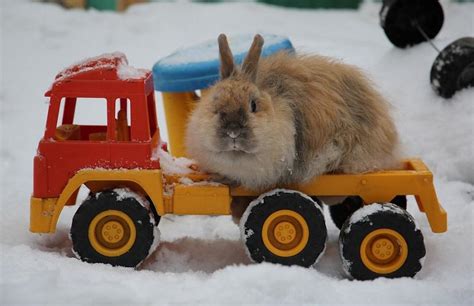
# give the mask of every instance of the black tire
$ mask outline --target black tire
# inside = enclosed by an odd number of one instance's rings
[[[340,229],[346,220],[348,218],[357,210],[363,206],[363,201],[360,197],[356,196],[350,196],[345,199],[342,203],[329,206],[329,210],[331,218],[336,227]]]
[[[155,222],[152,213],[138,202],[133,196],[119,197],[115,191],[105,191],[96,195],[92,194],[84,201],[78,209],[73,218],[70,234],[72,240],[74,253],[83,261],[91,263],[101,263],[110,264],[114,266],[136,267],[148,256],[155,239],[160,238],[155,236]],[[119,256],[107,256],[102,254],[92,246],[89,236],[89,228],[93,219],[101,213],[111,210],[121,212],[128,216],[133,223],[136,235],[132,246],[127,252]]]
[[[428,37],[431,39],[437,35],[441,29],[444,21],[444,15],[442,7],[438,0],[384,0],[381,10],[379,14],[380,24],[391,43],[397,47],[404,48],[426,41],[424,37],[417,28],[417,26],[421,27]]]
[[[250,204],[242,217],[240,225],[242,238],[248,251],[250,258],[255,262],[266,262],[277,263],[285,265],[297,265],[307,267],[311,266],[315,264],[324,251],[327,238],[327,232],[322,209],[310,198],[296,191],[286,190],[277,190],[268,193],[261,196]],[[262,232],[266,219],[275,213],[284,210],[289,210],[301,216],[308,227],[308,239],[306,244],[301,243],[302,248],[297,254],[290,256],[282,256],[275,254],[265,246],[262,236]]]
[[[146,199],[149,202],[150,210],[152,213],[154,220],[155,225],[157,228],[161,220],[161,216],[158,213],[155,206],[150,197],[147,196]]]
[[[443,49],[436,58],[431,68],[430,77],[431,85],[435,92],[442,97],[447,98],[451,98],[458,90],[474,86],[474,37],[464,37],[453,42]]]
[[[417,227],[413,218],[406,210],[402,209],[396,205],[389,203],[387,204],[374,204],[365,206],[344,223],[343,227],[340,232],[339,242],[340,252],[343,262],[343,268],[346,273],[356,279],[361,280],[368,280],[380,277],[392,278],[405,277],[413,277],[422,267],[422,262],[426,252],[422,233]],[[369,268],[363,261],[361,255],[361,247],[365,238],[371,233],[380,229],[393,231],[399,234],[406,243],[406,260],[400,260],[400,266],[393,271],[379,272]],[[392,254],[402,254],[402,250],[401,252]],[[398,241],[393,245],[398,245]]]
[[[345,199],[342,203],[334,205],[329,206],[329,210],[331,218],[336,227],[340,229],[343,225],[346,220],[356,211],[363,206],[363,200],[358,196],[350,196]],[[405,195],[399,195],[392,199],[391,203],[393,203],[406,210],[407,204],[407,200]]]

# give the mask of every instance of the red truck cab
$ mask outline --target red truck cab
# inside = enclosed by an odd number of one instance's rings
[[[152,76],[150,71],[129,66],[125,55],[121,53],[111,53],[88,59],[65,69],[57,75],[51,87],[45,94],[50,100],[45,132],[39,143],[37,154],[34,159],[34,183],[33,198],[53,198],[58,197],[69,180],[78,170],[86,168],[123,169],[139,168],[144,169],[159,169],[159,161],[152,156],[160,141],[158,128]],[[75,120],[76,107],[77,103],[106,103],[106,121],[99,125],[82,125]]]

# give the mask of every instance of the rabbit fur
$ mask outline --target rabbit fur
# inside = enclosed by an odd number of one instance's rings
[[[236,66],[225,35],[221,34],[218,39],[221,64],[220,69],[221,79],[209,89],[197,104],[188,121],[186,136],[186,145],[190,156],[197,161],[203,170],[216,174],[227,181],[254,190],[262,190],[295,183],[303,183],[325,173],[359,173],[399,167],[398,135],[389,111],[389,105],[363,73],[357,68],[324,56],[295,54],[282,51],[268,57],[260,59],[263,42],[263,37],[257,34],[241,67]]]

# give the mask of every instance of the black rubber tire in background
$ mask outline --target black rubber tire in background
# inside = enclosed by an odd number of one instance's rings
[[[242,238],[247,248],[250,258],[255,262],[266,262],[277,263],[285,265],[297,265],[307,267],[313,266],[324,250],[327,238],[327,232],[323,214],[319,205],[309,198],[303,196],[299,193],[288,190],[281,190],[264,197],[262,201],[255,205],[250,204],[241,221]],[[282,257],[272,253],[264,244],[262,237],[262,230],[265,220],[273,213],[280,210],[291,210],[296,212],[304,218],[309,228],[309,238],[307,243],[303,250],[294,256],[288,257]],[[254,200],[259,202],[259,199]]]
[[[329,206],[329,210],[331,218],[336,227],[340,229],[348,217],[349,217],[358,209],[363,206],[363,201],[359,196],[355,196],[348,197],[341,203]]]
[[[329,210],[331,218],[336,227],[340,229],[346,220],[357,210],[363,206],[363,200],[358,196],[350,196],[345,199],[342,203],[329,206]],[[399,195],[390,201],[395,204],[404,209],[406,209],[407,205],[407,200],[405,195]]]
[[[73,250],[79,257],[83,261],[91,263],[101,263],[110,264],[114,266],[135,267],[139,265],[148,255],[154,240],[154,228],[155,226],[148,210],[132,197],[127,197],[119,200],[117,194],[113,191],[104,191],[97,195],[91,194],[81,205],[78,209],[73,218],[70,234],[73,244]],[[92,246],[89,240],[88,235],[89,226],[94,217],[107,210],[118,210],[128,215],[133,222],[136,230],[136,239],[130,250],[126,253],[120,256],[112,257],[105,256],[97,252]]]
[[[427,36],[431,39],[437,35],[441,29],[444,21],[444,15],[442,7],[438,0],[383,0],[383,4],[379,14],[380,24],[391,43],[397,47],[403,48],[420,43],[425,41],[425,39],[416,26],[417,25],[423,29]]]
[[[474,86],[474,37],[464,37],[453,42],[443,49],[436,58],[431,68],[430,77],[431,85],[435,92],[442,97],[447,98],[451,98],[458,90],[469,87]]]
[[[340,232],[339,242],[340,250],[340,254],[346,262],[350,262],[350,267],[345,267],[344,271],[354,278],[360,280],[368,280],[380,277],[392,278],[405,277],[413,277],[422,267],[422,259],[426,253],[423,236],[420,230],[417,228],[413,218],[406,210],[400,208],[393,204],[389,203],[383,205],[384,209],[378,211],[363,218],[356,222],[351,224],[349,219],[345,222]],[[385,228],[393,230],[399,233],[406,241],[408,248],[408,255],[406,260],[402,266],[397,270],[388,274],[378,274],[367,268],[363,263],[360,253],[360,247],[363,240],[370,232],[381,228]],[[363,207],[367,209],[370,205]],[[381,204],[372,204],[376,206]]]

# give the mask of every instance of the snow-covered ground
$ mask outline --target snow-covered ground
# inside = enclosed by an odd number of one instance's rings
[[[324,11],[291,10],[251,3],[202,4],[166,3],[139,5],[122,14],[92,11],[64,10],[57,6],[21,1],[1,1],[1,80],[0,103],[1,108],[0,259],[0,304],[102,304],[143,305],[181,303],[195,304],[252,303],[333,304],[348,303],[367,304],[474,304],[473,280],[474,138],[474,89],[464,90],[449,101],[437,97],[429,86],[429,71],[436,54],[427,43],[404,50],[394,48],[388,41],[378,23],[378,5],[365,5],[358,11]],[[328,219],[328,241],[326,253],[314,269],[250,263],[240,242],[238,228],[229,217],[166,217],[160,224],[163,242],[140,270],[82,263],[72,255],[68,231],[75,208],[65,208],[55,235],[40,236],[29,233],[29,198],[32,188],[32,161],[37,143],[43,132],[47,107],[43,95],[56,73],[66,66],[83,58],[113,51],[124,51],[132,66],[150,68],[160,58],[181,47],[215,38],[222,32],[230,34],[264,32],[289,36],[298,51],[318,53],[342,59],[365,69],[394,106],[396,121],[408,155],[422,157],[434,172],[438,197],[448,212],[449,230],[444,234],[431,233],[425,216],[418,211],[412,198],[408,209],[415,217],[425,235],[427,253],[424,269],[413,279],[381,279],[363,282],[347,280],[343,274],[337,246],[338,231]],[[452,4],[443,0],[446,18],[443,28],[434,43],[441,47],[462,36],[473,35],[474,4]],[[160,107],[159,121],[165,140],[166,132],[163,115]]]

